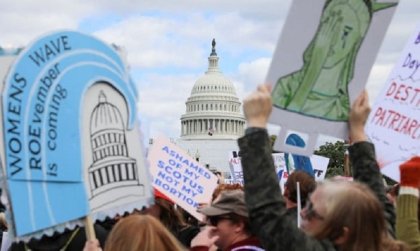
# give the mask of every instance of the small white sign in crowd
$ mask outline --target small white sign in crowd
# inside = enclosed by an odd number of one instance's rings
[[[293,154],[277,153],[273,153],[272,155],[276,173],[279,179],[279,183],[283,189],[283,187],[289,175],[297,169],[293,159],[294,155]],[[316,155],[312,155],[311,157],[297,156],[300,158],[307,158],[310,164],[309,170],[304,171],[311,172],[316,181],[320,181],[324,180],[329,162],[328,158]],[[232,179],[225,179],[226,183],[233,183],[244,184],[243,173],[241,162],[241,158],[237,154],[236,152],[229,152],[229,164],[232,176]],[[288,159],[286,162],[286,157]]]

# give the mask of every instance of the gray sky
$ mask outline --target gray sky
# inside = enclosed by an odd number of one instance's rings
[[[3,0],[0,12],[0,29],[2,33],[0,45],[8,47],[24,46],[40,35],[59,29],[73,29],[97,36],[107,42],[117,44],[126,48],[133,78],[137,84],[140,96],[139,107],[139,115],[151,128],[145,132],[153,137],[161,133],[169,137],[179,137],[180,117],[185,111],[185,103],[195,82],[207,70],[207,58],[211,49],[211,39],[216,38],[220,65],[225,75],[234,82],[240,100],[265,79],[272,55],[289,7],[291,0],[261,0],[257,1],[245,0],[230,1],[212,0],[180,0],[176,1],[158,0],[135,1],[131,0],[76,1],[52,0],[21,0],[17,1]],[[416,0],[401,0],[398,8],[383,43],[367,84],[370,96],[373,100],[380,90],[412,31],[417,26],[420,2]]]

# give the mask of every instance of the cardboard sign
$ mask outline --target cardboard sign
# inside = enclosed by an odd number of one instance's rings
[[[176,204],[180,206],[200,221],[204,220],[204,216],[196,211],[200,203],[209,203],[213,192],[217,185],[217,177],[210,171],[190,157],[186,152],[174,144],[168,139],[161,137],[155,140],[153,145],[150,150],[148,160],[149,158],[150,168],[153,178],[153,186],[162,193],[173,200]]]
[[[331,1],[319,0],[293,1],[274,55],[267,77],[266,82],[272,85],[273,110],[271,115],[270,122],[281,126],[281,130],[275,144],[275,148],[287,152],[310,156],[313,152],[319,135],[322,134],[347,139],[348,132],[347,123],[351,103],[363,89],[389,23],[396,8],[397,0],[379,3],[375,1],[353,0],[337,0]],[[303,144],[297,144],[286,141],[291,132],[303,133],[305,139]]]
[[[136,113],[137,91],[128,73],[128,68],[121,58],[117,50],[97,39],[77,32],[64,31],[49,34],[40,38],[21,51],[7,76],[2,96],[3,126],[3,144],[8,193],[13,211],[14,229],[17,236],[26,235],[77,219],[93,212],[93,219],[109,217],[133,209],[134,204],[139,208],[145,205],[152,197],[143,150],[137,128]]]
[[[375,144],[377,159],[383,173],[396,181],[400,181],[399,165],[414,156],[420,155],[420,53],[420,24],[410,38],[399,59],[391,73],[383,89],[377,98],[370,114],[366,127],[366,131],[371,141]]]

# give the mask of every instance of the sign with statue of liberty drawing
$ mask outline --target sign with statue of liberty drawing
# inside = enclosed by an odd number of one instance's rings
[[[322,134],[347,139],[347,122],[351,103],[364,87],[387,28],[395,10],[398,0],[377,1],[373,0],[302,0],[293,2],[276,49],[266,82],[272,85],[273,111],[269,122],[281,125],[281,130],[275,146],[285,151],[310,155],[313,151],[319,135]],[[287,136],[292,132],[304,133],[306,137],[305,145],[295,145],[286,143]]]
[[[148,205],[152,199],[152,193],[136,116],[137,90],[129,75],[128,68],[118,47],[109,45],[93,37],[70,31],[62,31],[43,36],[22,50],[19,54],[6,77],[2,94],[3,130],[2,151],[5,161],[6,185],[11,204],[13,221],[12,230],[15,235],[40,237],[43,233],[51,233],[80,224],[79,219],[89,214],[95,219],[101,219]]]

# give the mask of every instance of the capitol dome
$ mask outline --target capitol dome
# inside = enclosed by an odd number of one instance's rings
[[[196,96],[212,94],[216,94],[221,93],[224,95],[230,95],[236,97],[235,89],[230,80],[225,77],[222,73],[218,72],[207,72],[206,74],[197,80],[191,92],[191,97]]]
[[[92,117],[90,125],[90,130],[91,134],[95,134],[100,131],[112,128],[119,131],[124,131],[124,123],[120,111],[112,104],[108,102],[106,97],[104,93],[100,92],[98,99],[98,105],[94,109],[92,113]]]
[[[126,132],[123,119],[119,109],[113,104],[108,102],[104,92],[100,91],[98,99],[98,103],[91,113],[90,134],[93,161],[88,169],[91,198],[104,195],[109,190],[121,187],[125,188],[132,187],[144,187],[139,183],[137,165],[136,159],[130,157],[129,155],[126,137]],[[98,199],[100,204],[108,202],[103,199]]]
[[[238,98],[234,87],[231,81],[224,76],[220,70],[218,64],[219,57],[217,55],[215,47],[215,41],[213,38],[212,47],[212,51],[208,59],[209,64],[208,69],[203,76],[198,79],[192,89],[191,94],[186,103],[186,113],[181,116],[181,139],[236,139],[243,134],[245,121],[240,109],[241,103]]]

